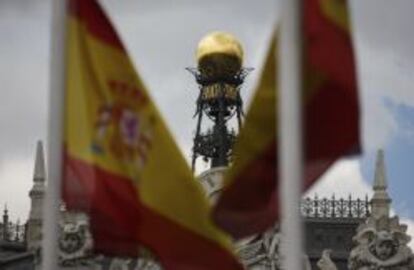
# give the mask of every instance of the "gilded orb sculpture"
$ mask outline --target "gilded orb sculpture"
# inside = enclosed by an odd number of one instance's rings
[[[236,75],[241,70],[243,59],[243,50],[239,41],[231,34],[223,32],[212,32],[202,38],[197,47],[196,56],[199,70],[203,75],[212,79],[221,79],[230,78]]]
[[[197,128],[195,133],[193,149],[192,166],[194,172],[197,158],[200,157],[205,161],[210,163],[211,168],[227,166],[231,160],[232,154],[232,149],[236,136],[236,131],[232,126],[230,129],[230,121],[236,120],[240,130],[243,112],[240,90],[245,78],[252,69],[243,67],[243,50],[241,44],[233,35],[223,32],[211,32],[200,40],[196,51],[197,67],[194,68],[190,67],[186,69],[193,74],[199,87],[199,94],[196,105]]]

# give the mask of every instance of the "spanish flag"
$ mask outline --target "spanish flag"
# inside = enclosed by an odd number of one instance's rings
[[[304,148],[304,165],[305,173],[303,186],[306,190],[340,157],[360,152],[359,124],[359,110],[354,58],[351,40],[349,19],[346,0],[305,0],[303,15],[303,60],[304,80],[302,94],[304,132],[303,136]],[[277,95],[277,67],[275,54],[277,43],[273,36],[253,101],[246,117],[245,124],[235,145],[235,161],[225,178],[224,189],[214,211],[214,218],[219,225],[235,237],[241,237],[266,230],[279,219],[277,173],[276,103]]]
[[[141,80],[135,71],[125,49],[104,12],[95,0],[68,0],[66,66],[66,81],[64,127],[63,197],[68,209],[87,212],[89,216],[95,251],[108,255],[137,257],[144,248],[151,251],[166,269],[242,269],[231,251],[230,239],[209,220],[210,211],[209,204],[200,185],[193,178],[192,173],[174,142]]]

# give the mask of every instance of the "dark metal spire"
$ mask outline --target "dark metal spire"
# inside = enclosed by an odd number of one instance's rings
[[[3,219],[3,239],[4,241],[8,241],[9,231],[8,232],[9,226],[9,218],[8,214],[7,203],[4,208]]]
[[[212,78],[195,68],[187,68],[194,76],[199,86],[200,92],[197,100],[197,104],[195,116],[198,118],[196,131],[194,139],[192,163],[193,170],[197,158],[200,157],[207,161],[211,161],[211,167],[227,166],[232,154],[232,148],[235,141],[236,131],[229,129],[228,123],[230,119],[237,117],[237,123],[239,130],[241,125],[243,112],[242,107],[243,103],[239,91],[244,79],[252,69],[242,68],[233,76],[217,78]],[[207,116],[207,120],[203,123],[210,122],[210,127],[204,130],[202,128],[203,116]]]

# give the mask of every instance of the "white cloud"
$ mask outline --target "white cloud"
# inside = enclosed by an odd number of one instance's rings
[[[191,66],[196,66],[195,52],[198,41],[206,34],[213,30],[219,30],[228,31],[236,35],[242,42],[245,52],[245,65],[258,68],[265,48],[265,40],[271,31],[272,23],[275,19],[275,13],[268,11],[276,9],[273,1],[263,1],[258,5],[248,1],[195,2],[189,1],[180,1],[172,6],[165,1],[155,7],[150,1],[142,3],[130,2],[128,11],[116,1],[105,0],[103,2],[127,46],[128,50],[142,77],[147,84],[153,98],[165,119],[169,128],[178,141],[180,146],[184,149],[188,143],[192,144],[192,133],[197,123],[192,117],[195,111],[198,88],[195,80],[185,68]],[[251,86],[258,74],[257,69],[247,79],[242,91],[243,98],[251,95]],[[228,14],[232,14],[230,20]]]
[[[411,240],[409,243],[409,245],[414,252],[414,220],[407,219],[403,218],[401,218],[401,222],[402,224],[406,224],[408,226],[407,231],[408,235],[410,235],[412,239]]]
[[[371,151],[386,146],[389,142],[392,134],[399,132],[396,121],[390,111],[385,107],[384,99],[388,98],[397,104],[402,104],[414,106],[414,93],[412,89],[414,74],[414,58],[412,52],[414,41],[414,36],[407,34],[411,32],[412,19],[409,11],[414,7],[414,2],[405,0],[394,1],[378,0],[369,0],[363,1],[353,0],[351,4],[355,50],[357,58],[359,80],[362,111],[362,117],[363,143],[366,150]]]
[[[366,195],[371,196],[372,194],[372,189],[363,179],[361,172],[360,163],[358,160],[353,159],[351,160],[341,160],[335,163],[305,195],[313,196],[313,194],[318,194],[319,197],[331,197],[334,193],[336,197],[347,198],[350,194],[354,198],[365,198]]]
[[[49,18],[47,2],[39,1],[9,1],[8,5],[0,2],[0,33],[3,37],[0,42],[0,82],[2,99],[0,103],[0,124],[2,128],[0,144],[0,160],[29,158],[30,153],[26,150],[36,143],[37,138],[44,137],[46,126],[46,96],[47,90],[49,57],[48,47],[49,39],[48,24]]]

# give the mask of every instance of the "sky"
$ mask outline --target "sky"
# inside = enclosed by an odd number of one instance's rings
[[[364,151],[361,156],[339,161],[322,178],[308,194],[318,193],[322,196],[331,196],[334,191],[337,196],[349,196],[364,197],[371,194],[376,151],[380,148],[384,148],[390,196],[393,200],[392,208],[409,226],[410,233],[414,236],[414,197],[411,193],[414,189],[414,109],[414,37],[412,33],[414,2],[410,0],[350,0],[350,6],[360,92],[361,114],[361,136]],[[251,1],[247,0],[178,0],[174,1],[128,0],[101,0],[103,5],[125,44],[133,62],[145,82],[184,155],[189,158],[191,154],[192,138],[196,123],[193,117],[198,89],[193,77],[184,68],[196,65],[194,54],[198,41],[207,33],[214,30],[224,30],[237,36],[243,45],[245,53],[245,66],[256,68],[247,78],[242,91],[242,96],[248,105],[259,72],[269,37],[277,18],[278,6],[276,0]],[[0,5],[0,94],[0,209],[7,204],[12,220],[26,221],[30,205],[28,194],[31,187],[36,141],[46,139],[48,112],[48,87],[49,83],[51,0],[1,0]]]

